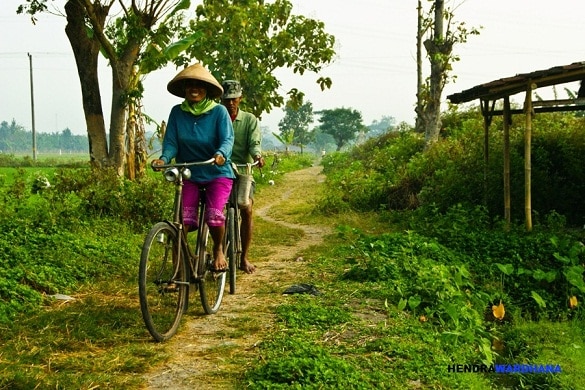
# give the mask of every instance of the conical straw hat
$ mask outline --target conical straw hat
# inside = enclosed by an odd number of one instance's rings
[[[167,90],[172,94],[181,98],[185,98],[185,90],[183,80],[190,79],[204,81],[207,85],[207,96],[212,99],[219,98],[223,93],[223,88],[211,73],[199,63],[196,64],[189,66],[178,73],[167,85]]]

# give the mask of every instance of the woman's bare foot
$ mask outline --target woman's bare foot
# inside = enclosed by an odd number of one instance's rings
[[[214,264],[213,262],[214,271],[219,272],[223,272],[227,270],[228,266],[228,265],[223,254],[220,255],[215,257]]]
[[[243,271],[248,274],[251,274],[255,272],[256,268],[254,265],[247,260],[242,259],[239,269]]]

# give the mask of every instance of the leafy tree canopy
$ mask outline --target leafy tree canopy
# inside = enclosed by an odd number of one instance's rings
[[[315,113],[320,114],[319,122],[321,123],[320,128],[323,133],[329,134],[334,138],[338,152],[344,146],[357,137],[361,132],[367,132],[368,128],[363,123],[362,115],[359,111],[345,107],[328,110],[322,110]]]
[[[388,116],[384,116],[379,120],[375,120],[368,126],[369,130],[368,135],[369,137],[373,137],[382,135],[390,131],[392,131],[395,126],[396,121],[394,117]]]
[[[309,130],[309,126],[313,121],[313,109],[311,101],[304,103],[297,108],[290,100],[285,107],[285,116],[279,123],[280,135],[286,138],[290,134],[292,134],[292,144],[302,147],[301,150],[312,141],[312,134]]]
[[[284,104],[284,97],[280,92],[282,84],[273,73],[280,68],[288,68],[300,75],[310,72],[318,73],[325,66],[333,61],[335,37],[325,32],[325,26],[323,22],[292,13],[292,3],[287,0],[276,0],[270,3],[256,0],[205,0],[196,9],[196,18],[190,22],[184,34],[191,42],[184,54],[177,57],[173,62],[178,66],[193,63],[193,58],[205,64],[218,79],[239,79],[244,90],[244,107],[259,117],[264,113]],[[294,88],[287,92],[291,105],[302,105],[303,93]],[[327,77],[320,77],[316,80],[322,89],[329,88],[333,82]]]
[[[244,107],[258,116],[276,106],[283,106],[284,99],[280,91],[281,83],[272,73],[278,68],[288,68],[301,75],[308,71],[317,73],[334,59],[334,36],[325,33],[323,22],[292,14],[292,3],[287,0],[276,0],[268,4],[261,0],[204,0],[195,9],[195,18],[185,23],[184,15],[191,7],[191,0],[70,0],[65,2],[64,12],[52,7],[55,2],[48,0],[26,0],[16,12],[29,14],[34,24],[36,13],[47,12],[65,15],[67,22],[65,30],[75,56],[81,85],[84,111],[87,125],[92,163],[96,168],[114,167],[120,176],[125,172],[131,177],[142,174],[146,161],[143,124],[145,117],[141,114],[142,76],[171,63],[181,67],[199,60],[220,80],[228,78],[240,80],[245,90]],[[98,57],[100,53],[106,57],[111,68],[112,100],[108,141],[98,77]],[[287,93],[293,102],[302,102],[303,92],[292,89]],[[331,87],[331,79],[320,76],[317,80],[322,89]]]

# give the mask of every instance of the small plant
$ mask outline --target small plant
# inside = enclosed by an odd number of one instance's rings
[[[541,310],[547,309],[562,313],[568,307],[575,310],[578,306],[578,296],[583,297],[585,293],[585,283],[583,276],[585,269],[582,262],[585,257],[585,246],[566,237],[562,239],[554,235],[549,239],[555,251],[551,256],[556,260],[549,269],[544,269],[535,264],[532,269],[521,265],[494,263],[502,275],[501,292],[505,290],[503,281],[504,277],[510,278],[510,285],[516,287],[521,283],[526,284],[525,288],[530,291],[530,296]]]
[[[346,277],[351,279],[362,278],[389,284],[383,291],[387,293],[386,302],[394,303],[399,311],[409,309],[416,317],[420,317],[437,325],[441,336],[455,344],[464,343],[477,345],[485,362],[491,362],[493,359],[490,347],[490,338],[484,323],[484,310],[490,297],[474,285],[471,274],[459,256],[438,244],[434,240],[422,237],[413,232],[389,234],[376,237],[361,236],[352,247],[354,252],[360,254],[359,259],[354,259],[352,268],[346,273]]]

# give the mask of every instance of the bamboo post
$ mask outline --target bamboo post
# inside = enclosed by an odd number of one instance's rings
[[[530,79],[527,85],[525,103],[524,105],[525,119],[524,146],[525,162],[524,166],[525,170],[525,223],[527,231],[532,231],[531,198],[531,154],[532,120],[533,113],[532,98],[532,90],[534,87]]]
[[[509,132],[511,123],[510,104],[509,95],[504,98],[503,124],[504,146],[504,157],[503,177],[504,183],[504,215],[506,223],[506,230],[509,230],[511,218],[510,171],[510,137]]]
[[[483,182],[484,188],[484,204],[487,208],[488,202],[488,180],[489,158],[489,128],[492,122],[492,118],[493,104],[492,106],[492,110],[489,109],[489,100],[480,100],[480,104],[484,121],[484,178]]]

